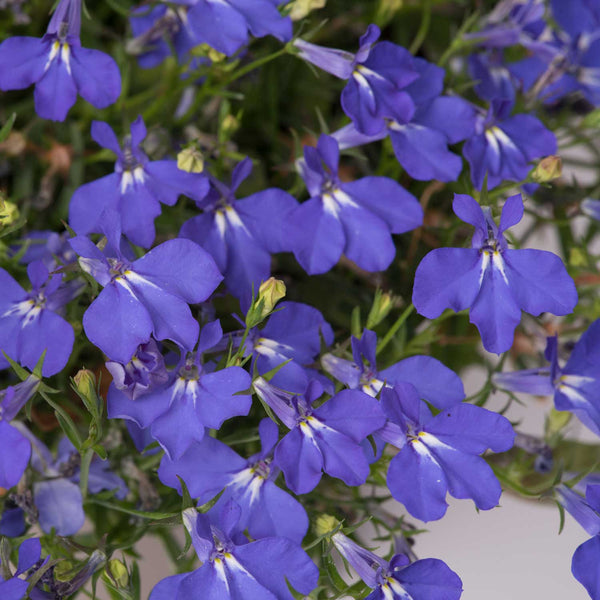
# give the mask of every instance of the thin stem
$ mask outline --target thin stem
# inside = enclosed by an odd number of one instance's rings
[[[393,338],[400,328],[408,318],[415,309],[414,305],[411,303],[404,311],[397,320],[388,331],[384,337],[378,345],[376,351],[378,355],[389,343]]]

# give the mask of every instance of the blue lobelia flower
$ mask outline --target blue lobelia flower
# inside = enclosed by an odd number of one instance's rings
[[[49,271],[53,271],[58,267],[62,265],[66,265],[74,262],[77,258],[69,243],[69,236],[67,232],[60,234],[47,230],[41,231],[31,231],[10,247],[10,256],[20,254],[19,262],[23,264],[29,264],[35,261],[42,261]]]
[[[258,426],[262,445],[261,451],[245,460],[225,444],[207,435],[199,442],[193,444],[178,460],[173,461],[165,454],[158,471],[159,477],[164,484],[175,488],[181,492],[179,477],[185,482],[192,497],[198,499],[198,505],[204,505],[224,489],[213,510],[218,510],[231,500],[238,504],[241,510],[239,525],[241,530],[247,529],[252,538],[257,539],[273,536],[288,538],[300,544],[308,529],[308,518],[302,505],[289,494],[274,484],[280,471],[273,463],[273,451],[279,439],[277,426],[269,419],[263,419]]]
[[[50,275],[47,267],[40,261],[34,261],[28,265],[27,270],[33,289],[28,293],[4,270],[0,268],[0,350],[20,364],[33,370],[43,353],[46,352],[42,369],[43,376],[52,376],[64,368],[70,356],[74,340],[74,334],[72,326],[58,314],[70,300],[74,298],[81,290],[82,286],[80,281],[75,280],[67,284],[62,284],[62,275]],[[0,355],[0,368],[6,368],[9,364],[5,357]]]
[[[134,400],[166,383],[168,379],[168,374],[163,357],[155,340],[150,339],[150,341],[139,346],[129,362],[124,365],[115,361],[108,361],[105,366],[113,378],[112,385],[132,400]]]
[[[494,375],[494,383],[506,389],[538,395],[554,395],[555,409],[573,412],[588,428],[600,436],[600,319],[591,324],[575,345],[568,360],[562,368],[558,361],[558,345],[557,336],[548,337],[545,355],[551,365],[536,369],[530,369],[509,373],[498,373]]]
[[[110,239],[103,254],[87,237],[77,236],[71,240],[72,247],[80,255],[79,264],[104,288],[83,315],[84,330],[90,341],[99,348],[112,360],[125,364],[129,362],[139,345],[149,342],[152,335],[156,340],[170,339],[188,351],[195,346],[198,337],[199,325],[192,315],[188,305],[203,302],[215,290],[222,278],[212,258],[198,245],[188,240],[177,239],[164,242],[137,260],[129,261],[120,251],[120,231],[118,215],[106,210],[104,222]]]
[[[184,353],[178,365],[165,383],[132,400],[129,396],[115,386],[111,386],[107,397],[109,417],[134,420],[141,428],[151,427],[151,434],[173,460],[179,459],[192,443],[203,440],[206,427],[219,429],[224,421],[234,416],[247,415],[251,405],[251,395],[240,393],[250,388],[251,379],[248,373],[240,367],[229,367],[213,372],[208,371],[202,363],[202,353],[216,345],[222,338],[221,324],[217,321],[205,326],[202,330],[197,350],[194,355]]]
[[[585,488],[585,500],[566,486],[562,485],[558,488],[560,502],[592,537],[578,547],[573,555],[571,569],[574,576],[585,588],[592,600],[600,600],[600,573],[598,567],[600,563],[600,485],[589,485]]]
[[[582,201],[580,208],[582,212],[588,216],[600,222],[600,200],[587,198]]]
[[[218,267],[225,277],[225,283],[229,291],[240,300],[243,311],[248,310],[252,298],[252,291],[257,292],[261,282],[269,278],[272,253],[290,251],[289,243],[283,234],[284,221],[287,213],[298,204],[291,195],[277,188],[270,188],[238,200],[233,194],[252,169],[252,161],[247,157],[233,169],[230,188],[211,178],[212,187],[207,199],[199,206],[204,212],[183,224],[179,236],[195,241],[212,255]]]
[[[354,122],[331,135],[338,141],[341,149],[349,148],[385,138],[389,135],[397,160],[412,178],[422,180],[456,181],[462,169],[462,161],[460,157],[449,150],[447,145],[457,143],[474,135],[476,111],[473,106],[462,98],[442,95],[445,70],[421,58],[414,58],[414,66],[420,76],[406,88],[416,107],[413,117],[407,122],[386,118],[385,127],[378,134],[366,135],[360,132]]]
[[[19,548],[17,569],[14,575],[10,579],[4,580],[0,574],[0,597],[4,600],[23,600],[28,595],[26,594],[29,584],[26,579],[21,579],[19,576],[27,573],[31,568],[36,566],[40,562],[41,552],[41,544],[39,538],[31,538],[23,541]],[[4,571],[9,565],[4,565],[2,570]]]
[[[121,148],[113,130],[105,122],[93,121],[91,129],[92,138],[101,146],[109,149],[117,155],[114,173],[83,185],[76,190],[71,200],[69,210],[69,223],[78,235],[102,232],[103,211],[112,210],[119,215],[122,233],[133,243],[146,248],[151,246],[155,238],[154,220],[161,212],[161,203],[171,206],[175,204],[179,195],[184,194],[199,202],[206,196],[209,186],[206,175],[187,172],[178,168],[175,160],[150,161],[139,146],[146,135],[146,128],[140,115],[131,125],[131,135],[126,137]]]
[[[360,546],[341,532],[336,532],[331,538],[336,548],[345,559],[356,571],[359,576],[373,591],[364,600],[458,600],[462,593],[462,582],[458,575],[439,559],[426,559],[418,560],[411,564],[409,558],[403,554],[395,554],[389,562]]]
[[[319,274],[330,270],[344,254],[361,268],[370,271],[384,271],[394,259],[396,249],[390,233],[403,233],[422,225],[423,212],[417,199],[396,182],[386,177],[367,177],[351,182],[341,182],[338,176],[339,150],[336,139],[326,135],[321,135],[316,148],[304,147],[305,160],[300,162],[300,168],[311,198],[290,212],[286,220],[286,236],[298,261],[309,274]]]
[[[29,462],[31,454],[31,443],[19,428],[14,427],[11,423],[21,409],[34,394],[40,382],[34,375],[30,375],[25,381],[0,391],[0,487],[8,489],[17,484],[21,478]]]
[[[188,7],[171,7],[161,4],[154,6],[143,5],[131,11],[129,20],[132,31],[135,38],[127,44],[128,51],[138,56],[138,63],[143,68],[151,68],[160,64],[164,59],[172,54],[171,47],[173,47],[180,63],[184,63],[188,58],[188,54],[191,49],[201,43],[192,28],[187,15]]]
[[[470,308],[470,321],[478,327],[485,349],[499,354],[511,348],[515,328],[521,319],[521,310],[536,316],[545,311],[558,315],[570,314],[577,303],[577,291],[560,258],[550,252],[532,249],[510,250],[503,233],[521,220],[524,210],[521,194],[511,196],[504,205],[499,227],[494,223],[489,207],[483,208],[469,195],[456,194],[452,208],[459,218],[475,227],[471,248],[444,248],[436,249],[427,254],[417,268],[413,292],[413,302],[418,312],[427,318],[435,319],[447,308],[459,311]]]
[[[442,518],[447,509],[446,496],[448,492],[457,499],[471,498],[479,509],[487,510],[496,506],[502,491],[499,483],[490,467],[480,455],[488,448],[495,452],[505,452],[513,446],[515,434],[510,423],[505,417],[474,405],[461,404],[445,409],[434,417],[425,403],[419,399],[416,389],[411,384],[399,384],[392,388],[384,388],[381,397],[381,406],[389,422],[376,433],[380,438],[398,448],[399,452],[390,463],[387,476],[387,484],[393,497],[404,505],[411,515],[426,522]]]
[[[378,370],[376,360],[377,335],[372,331],[365,329],[360,339],[353,336],[351,340],[353,362],[327,353],[322,358],[323,368],[334,377],[352,389],[359,389],[372,396],[376,396],[385,385],[392,386],[401,382],[412,384],[418,391],[421,397],[439,409],[446,408],[463,401],[465,395],[463,385],[459,376],[433,357],[418,355],[406,358],[383,370]]]
[[[557,148],[556,137],[535,117],[528,114],[520,114],[509,116],[512,109],[512,103],[507,100],[493,100],[486,115],[480,114],[477,121],[475,134],[466,141],[462,151],[470,166],[473,185],[480,190],[487,174],[487,183],[489,190],[507,180],[518,182],[525,179],[531,168],[531,160],[556,153]]]
[[[282,3],[271,0],[217,0],[173,0],[174,4],[189,6],[186,19],[196,41],[194,45],[205,43],[228,56],[232,55],[248,42],[248,31],[255,37],[262,37],[271,35],[282,41],[288,42],[292,36],[292,26],[291,19],[280,14],[276,6]]]
[[[420,76],[414,65],[412,55],[404,48],[390,42],[377,42],[381,32],[377,25],[369,25],[366,33],[361,37],[358,51],[355,55],[341,50],[325,48],[298,39],[294,41],[294,45],[299,51],[299,56],[326,71],[348,82],[342,93],[341,101],[344,111],[352,120],[358,132],[367,135],[375,135],[385,129],[384,117],[403,123],[410,121],[415,111],[415,104],[405,88]]]
[[[149,600],[203,600],[207,598],[223,600],[234,598],[238,600],[294,600],[287,583],[302,594],[309,594],[317,585],[319,572],[316,566],[296,542],[282,537],[268,537],[248,543],[239,533],[238,523],[241,510],[236,504],[230,501],[211,522],[209,516],[197,513],[195,509],[187,509],[183,514],[184,523],[191,536],[193,544],[202,566],[191,573],[185,573],[169,577],[158,583],[151,592]]]
[[[311,381],[304,395],[289,394],[271,385],[260,376],[253,383],[255,390],[262,400],[267,403],[290,431],[277,445],[274,455],[274,463],[283,471],[287,486],[297,494],[308,493],[319,483],[323,472],[340,479],[350,486],[357,486],[365,482],[369,474],[369,465],[360,443],[383,425],[385,419],[376,400],[358,390],[344,390],[317,408],[311,406],[323,393],[323,387],[316,381]]]
[[[46,34],[41,38],[25,37],[13,37],[6,40],[0,45],[0,89],[5,90],[23,89],[35,84],[34,98],[36,114],[44,118],[59,121],[63,121],[76,100],[77,93],[97,108],[104,108],[115,102],[121,92],[121,82],[118,67],[112,58],[103,52],[81,47],[80,37],[81,15],[81,0],[61,0],[56,8],[48,26]]]
[[[465,35],[465,39],[475,41],[481,46],[488,48],[502,48],[519,44],[529,49],[535,46],[536,41],[547,27],[544,16],[546,8],[544,0],[503,0],[495,6],[494,10],[483,19],[483,28],[479,31]]]
[[[322,340],[327,346],[333,343],[333,332],[329,324],[317,309],[306,304],[294,302],[283,302],[277,305],[277,311],[270,316],[262,329],[254,328],[250,330],[244,342],[244,357],[252,356],[250,371],[263,375],[287,361],[290,361],[278,370],[271,380],[273,385],[290,392],[301,393],[305,390],[310,379],[318,377],[318,372],[306,367],[315,361],[320,352]],[[227,335],[219,345],[224,349],[231,340],[234,349],[238,348],[243,337],[243,331]]]

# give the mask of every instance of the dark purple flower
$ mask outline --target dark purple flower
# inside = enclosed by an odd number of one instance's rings
[[[169,577],[158,583],[151,592],[149,600],[195,600],[236,598],[236,600],[294,600],[287,583],[302,594],[309,594],[317,585],[319,570],[297,543],[282,537],[268,537],[245,544],[239,533],[240,507],[230,500],[211,521],[208,515],[200,514],[194,509],[188,509],[183,513],[184,523],[191,536],[193,544],[202,566],[191,573],[186,573]]]
[[[206,325],[202,330],[197,350],[194,355],[182,356],[178,366],[171,374],[167,382],[132,400],[128,395],[112,385],[107,396],[109,417],[131,419],[143,428],[150,427],[152,435],[165,450],[171,459],[176,460],[195,442],[201,441],[205,434],[205,427],[219,429],[224,421],[234,416],[247,415],[251,405],[251,395],[240,393],[250,388],[251,380],[249,374],[241,367],[230,367],[212,372],[207,371],[202,362],[202,353],[216,345],[222,339],[222,331],[218,321]]]
[[[96,279],[103,289],[84,314],[83,324],[87,337],[112,360],[125,364],[129,362],[139,345],[149,342],[152,335],[156,340],[171,339],[184,349],[190,350],[196,345],[200,325],[193,317],[188,305],[202,302],[208,298],[218,285],[222,278],[212,258],[198,245],[188,240],[177,239],[164,242],[137,260],[129,261],[119,252],[120,232],[118,217],[115,213],[105,214],[105,224],[112,241],[107,246],[108,256],[103,253],[86,237],[79,236],[71,240],[72,247],[80,256],[79,261],[82,268]]]
[[[340,532],[336,532],[331,538],[336,548],[349,564],[355,569],[359,576],[373,591],[364,600],[458,600],[462,593],[462,580],[443,561],[436,559],[426,559],[418,560],[411,564],[409,558],[403,554],[396,554],[388,561],[365,549]]]
[[[399,452],[390,463],[387,476],[388,487],[395,499],[404,504],[411,515],[424,521],[439,520],[447,510],[446,496],[448,492],[456,498],[471,498],[479,509],[487,510],[496,506],[501,494],[501,487],[492,470],[485,460],[479,457],[488,448],[495,452],[505,452],[513,446],[515,434],[510,423],[505,417],[474,405],[460,404],[444,410],[434,417],[425,403],[419,399],[416,389],[411,384],[399,384],[392,388],[383,388],[380,404],[389,422],[376,433],[379,437],[398,448]]]
[[[440,409],[449,407],[462,401],[465,396],[462,382],[458,375],[434,358],[428,356],[418,355],[406,358],[383,370],[378,370],[376,363],[377,336],[374,332],[365,329],[360,339],[353,336],[351,340],[353,357],[353,362],[326,353],[322,358],[323,368],[334,377],[352,389],[359,389],[372,396],[376,396],[385,385],[393,386],[399,383],[410,383],[417,389],[421,397]]]
[[[103,52],[82,47],[79,39],[81,22],[81,0],[61,0],[56,8],[43,38],[23,37],[8,38],[0,46],[0,89],[5,90],[23,89],[35,84],[34,98],[36,113],[43,118],[59,121],[63,121],[76,100],[77,93],[97,108],[104,108],[114,103],[121,92],[121,82],[118,67],[112,58]]]
[[[204,174],[190,173],[179,169],[175,160],[150,161],[139,146],[146,135],[146,128],[140,115],[131,125],[131,135],[126,137],[121,148],[113,130],[104,122],[92,121],[91,133],[94,140],[117,155],[114,173],[83,185],[76,190],[71,200],[69,210],[69,223],[78,235],[102,232],[105,211],[114,211],[119,215],[122,233],[133,243],[147,248],[151,246],[155,238],[154,220],[161,212],[161,203],[171,206],[175,204],[180,194],[184,194],[198,201],[205,197],[209,187],[208,180]]]
[[[365,482],[369,474],[369,465],[360,443],[383,425],[385,419],[376,400],[358,390],[344,390],[317,408],[311,406],[323,393],[323,388],[318,382],[312,381],[304,395],[292,395],[272,386],[260,376],[253,383],[256,392],[272,409],[290,431],[279,443],[275,449],[274,462],[283,471],[287,486],[297,494],[310,492],[319,483],[323,471],[332,476],[341,479],[349,486],[357,486]]]
[[[177,461],[171,461],[166,454],[161,463],[158,473],[162,482],[181,491],[178,476],[185,482],[190,493],[202,505],[224,490],[214,508],[218,511],[231,500],[238,504],[241,510],[239,525],[241,530],[247,529],[252,538],[257,539],[271,536],[288,538],[301,544],[308,528],[308,516],[300,503],[274,483],[280,471],[273,465],[273,450],[279,439],[277,426],[269,419],[263,419],[259,425],[262,448],[260,452],[245,460],[226,445],[214,438],[206,435],[201,442],[194,443]]]
[[[15,427],[10,423],[35,392],[40,382],[40,380],[32,374],[23,382],[0,391],[0,487],[8,489],[17,484],[25,471],[31,455],[31,445],[29,440],[19,428]]]
[[[291,250],[283,232],[284,220],[291,209],[297,205],[295,199],[282,190],[273,187],[242,199],[236,199],[234,195],[236,190],[252,169],[252,161],[247,158],[236,166],[232,174],[230,188],[212,178],[212,186],[206,201],[198,205],[204,212],[183,224],[179,236],[195,241],[211,254],[220,270],[224,275],[227,289],[241,301],[243,311],[247,310],[251,302],[253,289],[256,294],[261,283],[270,277],[271,254]]]
[[[376,43],[380,35],[380,29],[375,25],[370,25],[360,40],[359,49],[355,55],[344,51],[322,47],[297,39],[293,45],[300,50],[299,56],[317,66],[348,82],[342,93],[341,100],[344,111],[352,120],[358,132],[367,135],[375,135],[385,129],[384,117],[402,123],[410,121],[415,111],[415,104],[405,88],[420,76],[413,63],[413,57],[406,49],[390,42],[382,42]]]
[[[503,233],[521,220],[524,210],[521,194],[511,196],[504,205],[499,228],[492,218],[489,207],[483,208],[469,195],[456,194],[453,205],[454,212],[464,221],[475,227],[471,248],[445,248],[435,249],[425,256],[416,271],[413,292],[413,303],[420,314],[431,319],[437,318],[447,307],[459,312],[470,307],[470,321],[478,327],[485,349],[499,354],[511,348],[515,329],[521,318],[521,310],[536,316],[544,312],[560,315],[570,314],[577,303],[577,291],[560,258],[550,252],[531,249],[510,250]]]
[[[509,117],[512,107],[511,102],[506,100],[493,101],[487,115],[478,115],[475,135],[466,141],[463,149],[464,155],[470,165],[473,184],[477,189],[481,189],[486,175],[488,189],[494,188],[506,180],[519,182],[526,178],[531,168],[531,161],[555,153],[557,148],[556,137],[535,117],[528,114],[519,114]]]
[[[305,161],[301,161],[301,171],[311,198],[290,212],[286,220],[286,233],[295,256],[305,270],[310,274],[324,273],[332,268],[343,254],[367,271],[384,271],[393,260],[396,251],[391,234],[409,231],[421,225],[423,212],[417,199],[396,182],[386,177],[365,177],[353,182],[342,182],[338,176],[339,152],[337,141],[330,136],[320,135],[317,148],[309,147],[304,148]]]
[[[34,261],[28,265],[27,271],[32,285],[32,292],[27,292],[4,270],[0,268],[0,349],[18,363],[33,370],[44,352],[46,352],[41,373],[46,377],[56,374],[64,368],[71,354],[74,338],[74,332],[70,324],[57,313],[61,311],[67,302],[74,298],[81,289],[81,283],[76,281],[62,286],[62,275],[50,276],[47,267],[40,261]],[[10,366],[4,356],[0,356],[0,369]]]

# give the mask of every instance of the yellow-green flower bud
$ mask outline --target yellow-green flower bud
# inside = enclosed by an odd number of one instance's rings
[[[297,21],[302,19],[308,15],[312,11],[323,8],[326,4],[326,0],[295,0],[289,5],[291,9],[289,15],[292,21]]]
[[[0,197],[0,229],[11,225],[16,222],[19,218],[20,214],[17,206],[13,203]]]
[[[336,518],[327,514],[323,514],[316,518],[315,527],[316,536],[320,537],[324,536],[337,530],[341,524]]]
[[[125,565],[119,560],[111,558],[105,568],[105,574],[114,584],[118,588],[127,588],[129,581],[129,574]]]
[[[230,138],[239,128],[240,124],[239,120],[232,114],[227,114],[224,118],[221,124],[221,132],[226,138]]]
[[[558,178],[562,175],[562,159],[556,155],[551,155],[542,159],[535,168],[532,173],[532,179],[539,183],[546,183]]]
[[[373,304],[367,320],[367,329],[372,329],[384,320],[389,313],[396,304],[396,299],[391,294],[382,292],[378,290],[375,296]]]
[[[177,156],[177,165],[180,170],[193,173],[201,173],[204,169],[204,158],[201,151],[192,146],[182,150]]]
[[[254,327],[263,321],[273,310],[277,302],[286,295],[286,288],[283,281],[271,277],[261,284],[258,295],[254,301],[246,316],[246,323],[248,327]]]

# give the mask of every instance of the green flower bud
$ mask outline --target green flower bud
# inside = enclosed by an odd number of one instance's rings
[[[246,325],[249,327],[254,327],[263,321],[273,310],[277,302],[286,295],[286,288],[284,282],[271,277],[261,284],[258,295],[254,301],[246,316]]]
[[[180,170],[193,173],[201,173],[204,169],[204,159],[202,153],[195,147],[191,146],[182,150],[177,156],[177,165]]]
[[[126,566],[119,560],[115,559],[111,559],[106,566],[104,573],[112,582],[117,588],[126,588],[129,583],[129,574]]]
[[[326,0],[295,0],[289,5],[290,9],[289,15],[292,21],[297,21],[302,19],[308,15],[312,11],[323,8],[326,4]]]
[[[338,529],[341,524],[336,518],[327,514],[323,514],[316,518],[315,531],[318,537],[321,537],[334,532]]]
[[[546,183],[558,178],[562,175],[562,161],[560,157],[556,155],[552,155],[546,157],[541,160],[533,171],[531,176],[534,181],[540,183]]]
[[[20,215],[18,208],[15,204],[6,200],[0,196],[0,230],[5,227],[9,226],[16,222],[19,219]]]

